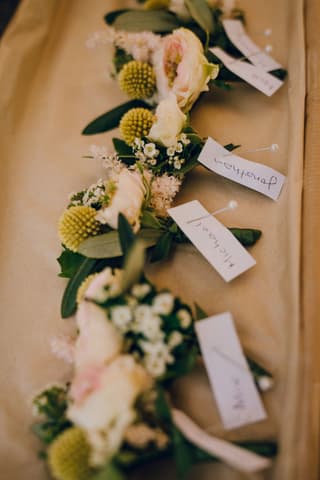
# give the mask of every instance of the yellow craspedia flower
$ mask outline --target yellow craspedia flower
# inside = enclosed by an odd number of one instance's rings
[[[99,273],[94,273],[85,278],[85,279],[80,285],[77,292],[76,301],[78,305],[84,298],[85,294],[85,293],[89,286],[91,282],[98,274]]]
[[[144,8],[148,10],[152,10],[168,8],[170,4],[170,0],[147,0],[144,4]]]
[[[76,252],[79,246],[86,238],[97,235],[100,229],[100,224],[95,218],[97,213],[94,208],[86,206],[72,206],[64,212],[59,221],[58,227],[58,231],[61,242],[69,249]]]
[[[133,60],[124,65],[120,72],[118,79],[121,90],[133,99],[142,99],[151,97],[155,91],[156,87],[156,77],[152,66],[145,62]]]
[[[88,480],[93,472],[89,465],[90,448],[84,433],[80,428],[73,427],[66,430],[58,436],[48,449],[48,465],[55,480]]]
[[[141,108],[135,108],[128,111],[122,118],[120,122],[120,131],[122,136],[127,144],[132,145],[136,137],[137,138],[141,138],[147,136],[155,120],[154,114],[147,109]]]

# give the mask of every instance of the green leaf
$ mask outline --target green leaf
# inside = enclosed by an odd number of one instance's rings
[[[122,252],[126,255],[129,250],[134,242],[136,237],[130,224],[126,218],[122,213],[119,213],[118,222],[118,231],[121,248]]]
[[[248,247],[253,246],[260,238],[262,234],[261,230],[254,229],[232,228],[228,228],[231,232],[243,246]]]
[[[157,418],[161,424],[162,423],[172,425],[172,420],[171,411],[167,400],[166,395],[162,387],[158,384],[157,387],[157,395],[155,403],[155,411]]]
[[[154,262],[167,259],[171,251],[171,249],[173,242],[173,236],[171,232],[165,232],[159,239],[152,253],[151,261]]]
[[[272,378],[272,375],[264,368],[254,360],[250,358],[248,356],[246,357],[251,371],[255,377],[259,377],[266,376]]]
[[[197,320],[200,320],[208,317],[208,314],[196,303],[194,303],[195,309],[195,316]]]
[[[132,148],[123,140],[118,138],[113,138],[112,140],[114,147],[116,151],[121,158],[122,155],[129,156],[127,155],[134,156]]]
[[[84,260],[84,257],[78,253],[73,252],[66,248],[65,249],[57,260],[60,265],[61,269],[59,276],[65,278],[71,278],[76,272]]]
[[[224,145],[224,148],[231,152],[236,149],[242,146],[240,145],[236,145],[232,143],[228,143],[230,144]]]
[[[145,250],[143,242],[139,240],[136,240],[130,249],[125,258],[124,265],[124,270],[121,282],[121,291],[124,292],[128,291],[133,285],[139,281],[142,275],[145,262]]]
[[[172,433],[172,437],[174,452],[174,457],[178,475],[180,479],[181,478],[185,477],[188,472],[193,464],[192,446],[185,440],[183,436],[177,428],[173,426]]]
[[[91,480],[126,480],[127,478],[123,471],[122,471],[116,466],[114,462],[109,462],[98,474],[91,477]]]
[[[69,281],[63,296],[61,307],[61,314],[62,318],[67,318],[73,315],[76,310],[76,298],[78,289],[81,284],[86,277],[93,271],[95,266],[98,260],[86,258],[82,263],[76,273]]]
[[[231,85],[223,80],[218,79],[214,79],[209,81],[209,87],[214,86],[223,90],[228,91],[232,90],[233,89],[232,85]]]
[[[91,135],[100,133],[108,131],[118,127],[121,119],[124,114],[131,109],[139,107],[150,109],[153,108],[148,104],[140,100],[131,100],[105,113],[98,117],[87,125],[82,132],[83,135]]]
[[[170,32],[182,25],[176,16],[169,12],[163,10],[151,11],[131,10],[118,16],[112,25],[118,30],[123,30],[132,32],[151,31],[158,33],[165,33]]]
[[[148,227],[152,229],[160,229],[161,227],[161,225],[156,215],[147,210],[144,210],[143,213],[141,220],[141,224],[145,227]]]
[[[189,11],[190,14],[195,21],[204,31],[209,33],[213,33],[214,29],[214,25],[212,13],[210,8],[206,0],[184,0],[184,2]]]
[[[114,230],[113,231],[94,237],[89,238],[83,242],[81,244],[78,249],[85,257],[97,259],[101,259],[103,258],[108,259],[122,256],[123,252],[120,243],[118,231]],[[148,228],[142,228],[137,235],[137,238],[143,240],[145,248],[147,248],[155,245],[162,234],[163,233],[159,230]]]
[[[112,11],[104,16],[104,18],[105,22],[109,25],[112,25],[118,16],[130,10],[126,9],[118,9],[120,10],[116,10]]]

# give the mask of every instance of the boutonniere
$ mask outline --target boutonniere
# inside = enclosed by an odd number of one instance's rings
[[[195,319],[191,308],[167,290],[159,290],[143,275],[144,249],[140,242],[133,240],[129,233],[122,235],[122,244],[126,246],[126,253],[122,269],[107,267],[98,273],[86,277],[77,292],[78,309],[75,319],[75,334],[73,340],[54,342],[54,352],[73,364],[73,373],[67,385],[48,387],[34,398],[35,414],[42,416],[32,429],[47,447],[42,453],[48,464],[52,476],[57,480],[76,480],[123,479],[138,466],[162,457],[175,457],[179,476],[185,474],[192,464],[204,461],[222,459],[233,465],[244,465],[248,458],[263,469],[269,462],[257,453],[268,456],[274,455],[277,447],[271,442],[245,442],[237,446],[218,440],[219,447],[203,444],[211,437],[182,412],[176,409],[170,396],[170,387],[177,378],[191,371],[200,357],[200,352],[194,328]],[[253,374],[257,380],[262,379],[271,381],[269,374],[254,362],[250,362]],[[197,316],[202,317],[204,313],[197,306]]]

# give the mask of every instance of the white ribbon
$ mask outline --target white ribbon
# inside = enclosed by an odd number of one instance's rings
[[[176,426],[186,438],[188,440],[206,452],[218,458],[235,469],[242,472],[249,473],[253,473],[267,468],[271,466],[271,460],[262,456],[226,441],[212,436],[208,434],[192,421],[186,414],[181,411],[176,409],[172,409],[172,414],[173,420]]]

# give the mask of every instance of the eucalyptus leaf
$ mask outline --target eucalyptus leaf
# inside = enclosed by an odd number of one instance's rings
[[[114,230],[113,231],[97,236],[86,239],[79,247],[79,250],[85,257],[97,259],[107,258],[113,258],[122,256],[123,254],[120,243],[118,231]],[[162,234],[161,230],[150,228],[142,228],[137,235],[137,238],[143,240],[145,248],[155,245]]]
[[[136,237],[133,231],[132,227],[126,218],[122,213],[119,213],[118,220],[118,229],[119,239],[121,247],[122,252],[126,255],[127,253],[134,243]]]
[[[79,287],[83,281],[88,275],[94,271],[94,267],[96,266],[97,260],[88,258],[86,258],[82,263],[76,273],[69,281],[63,296],[61,307],[61,314],[62,318],[67,318],[73,315],[76,310],[76,300],[77,292]]]
[[[121,283],[121,291],[124,292],[128,291],[133,285],[139,281],[142,275],[145,262],[145,250],[143,242],[140,240],[136,240],[130,249],[125,258],[122,278]]]
[[[259,230],[255,229],[233,228],[228,228],[231,232],[243,246],[248,247],[253,246],[260,238],[262,234],[263,233]]]
[[[214,29],[214,25],[212,13],[210,8],[206,0],[183,0],[190,14],[195,21],[204,31],[209,33],[213,33]]]
[[[130,11],[127,9],[118,9],[120,10],[116,10],[112,11],[104,16],[104,18],[105,22],[109,25],[112,25],[118,16],[123,14],[124,13]]]
[[[170,32],[182,25],[176,16],[169,12],[164,10],[152,10],[148,11],[132,10],[119,15],[114,21],[113,26],[118,30],[123,30],[132,32],[151,31],[158,33],[165,33]]]
[[[141,100],[132,100],[120,105],[109,111],[101,115],[95,119],[86,126],[82,132],[83,135],[91,135],[100,133],[108,131],[118,127],[121,119],[124,114],[131,109],[139,107],[150,109],[153,108],[148,104]]]

